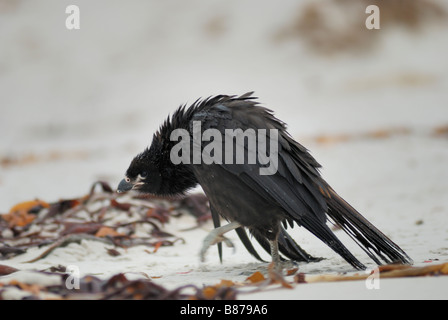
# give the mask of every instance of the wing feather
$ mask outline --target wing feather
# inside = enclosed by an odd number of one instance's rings
[[[240,181],[259,195],[274,205],[279,207],[284,214],[284,222],[294,220],[297,224],[304,227],[315,235],[355,267],[361,269],[365,268],[345,247],[326,224],[328,214],[334,219],[344,225],[343,230],[349,233],[364,249],[381,244],[385,236],[374,230],[367,240],[362,234],[347,222],[349,218],[338,216],[337,210],[353,216],[352,220],[358,224],[357,228],[365,227],[364,221],[356,211],[343,210],[334,205],[334,200],[329,186],[321,177],[319,171],[320,165],[311,155],[308,150],[297,142],[287,133],[285,124],[273,116],[272,111],[258,105],[249,93],[239,97],[220,96],[197,104],[193,119],[202,123],[202,131],[211,128],[219,130],[224,138],[226,129],[266,129],[266,133],[271,129],[278,129],[278,162],[277,171],[271,175],[260,175],[259,169],[268,166],[259,162],[258,153],[256,164],[230,164],[222,162],[221,166],[229,173],[238,176]],[[304,256],[283,228],[279,240],[283,253],[289,256],[299,255]],[[382,246],[388,255],[401,258],[406,263],[406,257],[387,242],[387,246]],[[239,229],[238,234],[246,247],[252,254],[258,258],[246,235]],[[266,249],[266,241],[256,235],[257,240]],[[246,143],[244,150],[246,159],[249,151]],[[382,255],[377,249],[376,254]],[[368,230],[373,230],[370,224]]]

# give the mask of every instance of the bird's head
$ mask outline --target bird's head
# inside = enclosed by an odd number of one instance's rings
[[[130,165],[126,172],[125,177],[119,184],[117,190],[119,193],[131,190],[135,190],[142,193],[164,196],[171,196],[183,194],[190,189],[195,187],[198,183],[191,169],[188,165],[180,164],[174,164],[170,158],[170,152],[174,142],[170,141],[170,135],[172,130],[176,128],[170,118],[166,120],[158,131],[154,134],[151,146],[138,155],[132,160]],[[172,116],[179,116],[179,111]]]
[[[132,161],[126,172],[125,177],[119,184],[117,190],[119,193],[131,190],[136,190],[143,193],[157,194],[161,185],[162,175],[156,165],[155,158],[151,154],[150,150],[147,149],[135,157]]]

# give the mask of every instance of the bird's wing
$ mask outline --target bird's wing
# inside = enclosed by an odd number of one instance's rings
[[[315,235],[355,267],[360,269],[365,268],[345,247],[326,224],[327,217],[340,226],[367,254],[372,259],[380,265],[380,260],[387,262],[413,263],[411,259],[407,256],[405,252],[382,233],[339,196],[334,191],[321,177],[319,171],[320,166],[317,162],[309,153],[307,149],[290,137],[286,130],[284,123],[274,117],[271,111],[257,105],[249,94],[239,97],[222,97],[203,107],[201,112],[195,114],[195,119],[201,121],[203,130],[210,128],[217,129],[225,136],[225,129],[240,129],[244,131],[248,129],[266,129],[267,134],[273,129],[278,131],[278,164],[277,171],[271,175],[260,175],[260,168],[268,167],[259,161],[258,156],[255,164],[233,164],[223,163],[222,167],[230,173],[238,176],[241,181],[258,194],[272,203],[281,207],[285,213],[285,220],[289,222],[292,220],[304,227]],[[250,152],[245,144],[245,153]]]
[[[260,168],[266,168],[270,164],[262,164],[258,156],[256,162],[250,165],[247,160],[242,164],[235,164],[236,151],[232,163],[223,162],[221,166],[230,173],[238,176],[243,183],[273,204],[282,208],[287,221],[294,221],[311,232],[358,269],[365,267],[347,250],[326,224],[327,217],[326,184],[320,177],[318,170],[319,165],[303,146],[296,142],[287,134],[284,124],[273,116],[271,111],[256,104],[256,103],[241,97],[224,101],[218,101],[214,104],[202,109],[193,116],[192,121],[201,121],[201,127],[202,131],[209,129],[218,129],[225,139],[226,129],[240,129],[244,131],[248,129],[254,129],[257,134],[259,129],[266,129],[266,141],[270,139],[270,129],[274,129],[278,134],[278,156],[277,160],[278,166],[276,172],[270,175],[260,175]],[[246,158],[249,151],[245,143],[244,148]],[[234,148],[237,142],[234,140]],[[269,150],[270,146],[265,147]]]
[[[269,150],[270,128],[278,131],[278,146],[277,171],[271,175],[260,175],[260,168],[267,168],[270,164],[261,164],[257,149],[256,163],[251,164],[246,161],[242,164],[236,164],[236,152],[233,152],[233,163],[223,163],[222,167],[230,173],[238,175],[242,182],[246,183],[249,187],[264,197],[281,206],[295,220],[299,221],[308,215],[320,223],[325,223],[326,219],[325,213],[326,209],[325,190],[326,186],[323,182],[318,171],[319,165],[303,146],[294,141],[286,132],[283,123],[276,119],[269,110],[258,106],[254,103],[249,103],[245,100],[236,99],[222,104],[218,103],[195,114],[193,118],[194,121],[201,121],[201,127],[202,131],[213,128],[219,130],[225,139],[225,129],[241,130],[254,129],[256,133],[258,129],[265,129],[268,142],[267,150]],[[245,160],[249,152],[247,143],[244,144]],[[233,142],[236,151],[235,144],[239,142],[236,138]]]

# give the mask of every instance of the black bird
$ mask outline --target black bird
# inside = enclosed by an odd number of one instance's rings
[[[132,189],[144,193],[159,195],[180,195],[199,184],[209,199],[215,229],[205,239],[200,254],[202,261],[207,249],[213,244],[218,243],[219,256],[222,257],[221,241],[230,242],[223,235],[230,230],[235,230],[246,248],[254,257],[261,260],[246,232],[246,228],[266,251],[270,253],[277,269],[281,264],[282,256],[297,261],[307,262],[321,260],[303,250],[286,231],[287,226],[296,224],[308,230],[341,256],[356,269],[365,269],[364,265],[348,250],[327,225],[328,221],[340,227],[378,264],[387,263],[413,263],[407,254],[336,193],[319,174],[320,165],[310,154],[307,149],[297,142],[287,133],[285,123],[274,117],[273,111],[260,106],[250,92],[240,96],[217,95],[203,100],[199,99],[188,108],[184,105],[180,107],[165,121],[154,135],[151,146],[135,157],[126,172],[126,177],[120,182],[117,191],[124,192]],[[256,144],[250,144],[250,133],[265,133],[265,140],[256,135]],[[247,135],[242,139],[229,135],[229,130],[234,133],[239,130]],[[190,149],[180,149],[181,139],[179,133],[188,134],[182,146]],[[211,157],[213,161],[196,158],[200,152]],[[227,225],[220,227],[220,216],[229,221]],[[244,159],[238,159],[237,149],[244,154]],[[182,157],[183,161],[173,160],[173,156]],[[268,163],[267,159],[274,160],[278,163]],[[258,145],[260,141],[265,143],[265,147]]]

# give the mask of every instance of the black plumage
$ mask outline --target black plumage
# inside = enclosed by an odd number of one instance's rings
[[[162,195],[182,194],[199,184],[209,199],[215,230],[205,239],[201,252],[202,260],[209,245],[217,243],[221,258],[221,241],[225,240],[224,233],[234,229],[247,249],[252,255],[261,260],[246,232],[246,228],[266,251],[270,253],[277,266],[282,258],[279,253],[288,259],[307,262],[321,260],[305,252],[290,236],[285,229],[296,224],[307,229],[357,269],[365,269],[364,265],[342,244],[327,224],[328,220],[339,226],[378,264],[395,262],[413,263],[406,253],[367,220],[336,193],[319,174],[320,165],[302,145],[297,142],[287,133],[285,124],[274,116],[272,111],[259,105],[250,92],[239,97],[222,95],[196,101],[191,107],[182,106],[167,118],[153,138],[151,146],[133,159],[126,173],[126,178],[119,183],[118,192],[134,189],[141,192]],[[221,151],[223,161],[193,163],[192,154],[189,163],[174,164],[170,157],[172,148],[179,142],[170,138],[174,129],[184,129],[191,137],[189,146],[194,149],[194,123],[200,124],[200,134],[209,129],[215,129],[222,135],[222,142],[226,137],[226,129],[256,130],[265,129],[267,145],[265,150],[270,150],[271,138],[277,132],[277,166],[274,174],[262,175],[259,169],[269,167],[262,157],[256,157],[255,163],[248,161],[250,154],[248,138],[243,146],[245,159],[244,163],[237,163],[236,152],[224,162],[227,150],[223,142],[221,150],[215,149],[213,155]],[[209,141],[200,140],[200,150],[204,150],[213,138]],[[221,228],[219,217],[223,217],[231,223]],[[235,151],[238,140],[234,139],[232,143]],[[256,155],[262,153],[257,147]]]

